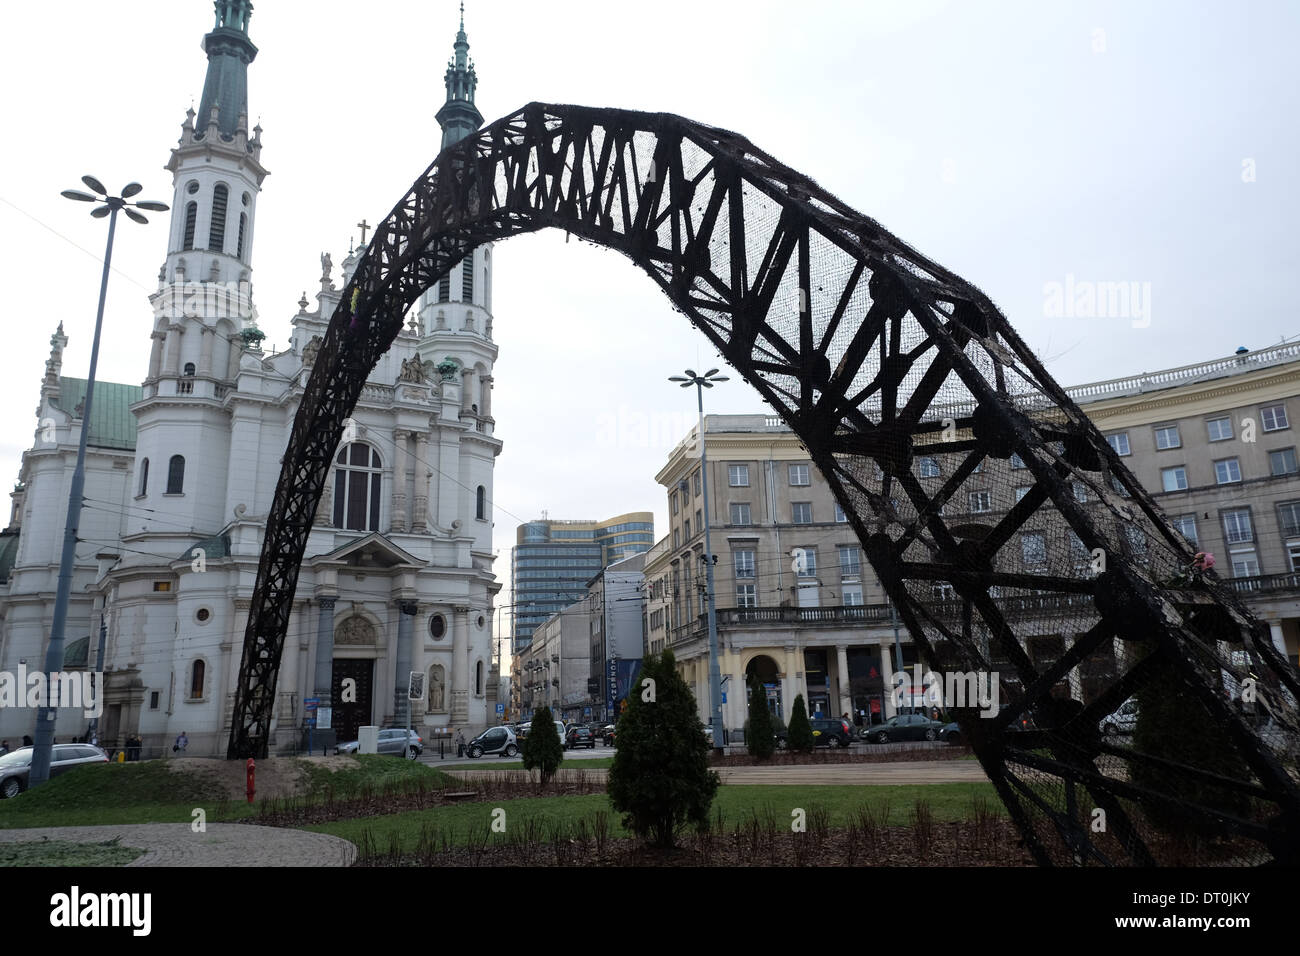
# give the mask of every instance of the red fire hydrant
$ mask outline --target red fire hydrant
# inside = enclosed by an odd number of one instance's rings
[[[246,791],[248,804],[252,804],[254,800],[255,786],[255,763],[253,758],[248,758],[246,765],[246,774],[247,784]]]

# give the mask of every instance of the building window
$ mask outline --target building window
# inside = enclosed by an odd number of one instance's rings
[[[847,523],[847,516],[844,510],[840,504],[837,501],[834,506],[835,510],[835,523]]]
[[[1185,466],[1161,469],[1163,491],[1168,492],[1186,490],[1188,487]]]
[[[1091,565],[1092,556],[1082,539],[1071,529],[1068,534],[1072,559],[1076,570],[1081,570]]]
[[[481,659],[476,662],[475,689],[475,696],[483,696],[483,663]]]
[[[462,302],[468,304],[472,304],[474,293],[474,272],[472,264],[472,253],[462,262]]]
[[[1036,566],[1045,565],[1047,558],[1047,551],[1045,534],[1041,532],[1026,532],[1021,535],[1022,553],[1023,562],[1027,566]]]
[[[479,485],[476,491],[476,518],[481,520],[486,518],[486,491],[485,486]]]
[[[1131,453],[1130,448],[1129,439],[1126,431],[1112,435],[1106,436],[1106,441],[1119,456],[1126,456]]]
[[[749,487],[749,468],[747,464],[730,464],[728,468],[729,485],[732,487]]]
[[[1241,473],[1237,458],[1230,458],[1215,462],[1216,483],[1222,484],[1241,482]]]
[[[1071,483],[1074,500],[1080,503],[1086,503],[1088,500],[1087,488],[1083,483],[1075,481]]]
[[[1161,450],[1172,449],[1182,447],[1177,425],[1170,425],[1155,428],[1155,441],[1157,450]]]
[[[810,470],[808,465],[800,464],[789,466],[789,484],[792,486],[810,486]]]
[[[442,615],[434,614],[430,620],[429,629],[431,637],[435,640],[441,640],[446,634],[447,630],[446,619]]]
[[[1270,473],[1275,476],[1293,474],[1298,471],[1296,453],[1294,448],[1288,448],[1269,452],[1270,468]]]
[[[989,491],[979,491],[977,492],[972,492],[968,495],[969,511],[972,513],[986,513],[991,512],[991,495]]]
[[[1249,508],[1239,508],[1223,511],[1222,516],[1225,536],[1225,540],[1230,544],[1250,542],[1254,540]]]
[[[938,462],[934,458],[928,457],[923,457],[919,459],[919,473],[921,478],[932,478],[939,477],[941,473]]]
[[[192,667],[189,695],[190,699],[200,699],[204,696],[203,692],[204,688],[205,666],[204,662],[200,660],[195,660]]]
[[[730,523],[734,526],[748,526],[752,523],[751,518],[751,508],[749,503],[731,503],[729,507],[730,513]]]
[[[858,546],[840,546],[838,549],[840,562],[841,576],[845,578],[855,578],[860,576],[861,572],[860,550]]]
[[[1018,504],[1033,487],[1031,486],[1020,486],[1015,489],[1015,500]]]
[[[169,462],[166,494],[179,494],[183,493],[185,462],[184,456],[176,455],[170,458]]]
[[[150,694],[149,710],[158,710],[160,702],[160,692],[156,691],[152,691]]]
[[[143,458],[141,468],[141,474],[138,495],[142,497],[147,495],[148,480],[149,474],[149,458]]]
[[[1286,537],[1300,536],[1300,502],[1286,502],[1277,504],[1277,512],[1282,535]]]
[[[366,442],[353,442],[341,449],[336,459],[335,484],[333,502],[335,527],[349,530],[364,531],[379,531],[381,495],[381,461],[377,451]]]
[[[1207,420],[1208,439],[1212,442],[1227,440],[1234,438],[1231,419],[1227,417]]]
[[[228,187],[224,184],[219,184],[214,188],[208,248],[211,251],[224,252],[224,241],[228,199]]]
[[[695,515],[697,530],[701,532],[704,530],[704,522],[702,516],[702,512],[697,508]]]
[[[847,607],[852,606],[861,606],[863,603],[863,592],[861,586],[853,586],[842,588],[842,605]]]
[[[1287,547],[1288,565],[1291,572],[1300,571],[1300,542],[1288,542]]]
[[[791,504],[792,510],[792,521],[796,524],[808,524],[812,523],[812,506],[810,502],[795,502]]]
[[[155,581],[152,588],[154,592],[171,592],[171,581]]]
[[[736,601],[737,607],[744,608],[752,608],[757,607],[756,586],[752,584],[738,584],[736,587]]]
[[[197,203],[192,201],[186,205],[185,221],[182,250],[187,251],[194,249],[194,238],[196,226],[197,214]]]
[[[1024,461],[1018,453],[1013,453],[1010,458],[1010,467],[1014,470],[1022,469],[1026,468]]]
[[[187,362],[183,367],[183,377],[193,377],[196,373],[196,368],[195,364],[191,362]]]
[[[1147,551],[1147,543],[1146,536],[1142,529],[1138,526],[1127,523],[1124,527],[1129,546],[1134,555],[1141,556],[1145,555]]]
[[[1118,476],[1112,476],[1111,481],[1111,485],[1114,491],[1124,497],[1131,497],[1131,494]]]
[[[691,523],[689,519],[684,520],[683,533],[684,539],[688,540],[692,537],[691,527]]]
[[[1230,550],[1230,559],[1234,577],[1251,577],[1260,575],[1260,567],[1254,549]]]
[[[797,548],[794,566],[798,577],[815,577],[817,572],[816,550],[811,548]]]
[[[438,301],[442,304],[450,301],[450,279],[449,274],[445,274],[440,278],[438,286]]]
[[[954,586],[949,582],[935,582],[932,586],[932,597],[938,601],[950,601],[955,600],[956,594]]]
[[[673,544],[674,548],[680,547],[680,529],[673,529]]]
[[[693,476],[694,495],[699,496],[701,493],[701,473],[698,469]]]
[[[1280,404],[1273,406],[1265,407],[1260,409],[1263,431],[1273,431],[1285,429],[1289,427],[1285,406]]]
[[[670,511],[672,515],[678,514],[679,507],[678,506],[678,500],[676,491],[670,494]]]
[[[748,549],[733,551],[733,559],[736,578],[750,578],[755,577],[755,551]]]
[[[1175,529],[1180,533],[1195,547],[1199,547],[1198,533],[1197,533],[1195,513],[1176,516],[1172,519],[1172,523]]]

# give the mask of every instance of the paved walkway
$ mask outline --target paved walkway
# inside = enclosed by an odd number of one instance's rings
[[[228,823],[209,823],[203,833],[194,833],[188,823],[11,829],[0,831],[0,842],[33,842],[46,839],[86,843],[98,843],[118,838],[123,846],[145,849],[145,853],[128,865],[181,867],[186,866],[239,867],[302,866],[351,866],[356,856],[356,847],[348,841],[328,835],[300,830]]]
[[[984,782],[988,780],[978,760],[947,760],[933,761],[907,761],[872,763],[790,765],[730,767],[718,769],[721,783],[735,785],[905,785]],[[580,766],[562,767],[560,773],[580,771],[597,780],[604,780],[608,774],[605,769],[583,770]],[[482,771],[448,770],[448,774],[465,779],[471,779]]]

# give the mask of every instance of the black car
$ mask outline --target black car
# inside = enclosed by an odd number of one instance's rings
[[[920,714],[906,714],[893,717],[864,734],[868,741],[880,744],[908,740],[918,740],[935,741],[944,727],[943,723]]]
[[[815,746],[821,746],[846,748],[850,746],[853,738],[853,728],[848,722],[841,719],[813,719],[809,721],[813,733]],[[778,749],[788,749],[788,730],[776,732],[775,736]]]
[[[26,746],[0,756],[0,795],[6,798],[14,798],[27,789],[34,747]],[[109,759],[105,751],[89,744],[55,744],[52,749],[49,773],[51,778],[82,764],[107,763]]]
[[[566,749],[576,749],[580,747],[586,747],[594,749],[596,745],[596,739],[588,728],[584,726],[572,726],[567,733],[565,743]]]

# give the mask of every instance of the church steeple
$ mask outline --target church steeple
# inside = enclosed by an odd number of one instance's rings
[[[473,64],[468,57],[469,43],[464,29],[462,1],[460,25],[454,45],[454,59],[450,61],[445,75],[446,101],[435,116],[443,132],[441,145],[443,149],[476,131],[483,124],[483,117],[474,104],[474,97],[477,80]]]
[[[217,0],[214,4],[216,16],[215,28],[204,37],[202,46],[208,57],[208,69],[199,109],[197,131],[201,135],[206,133],[211,123],[215,122],[220,135],[228,141],[242,125],[247,126],[247,68],[258,52],[248,36],[248,25],[253,7],[251,0]]]

